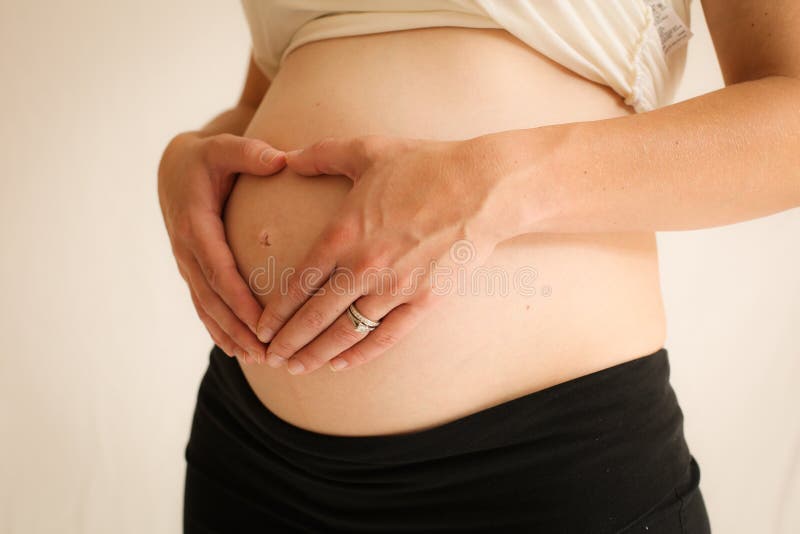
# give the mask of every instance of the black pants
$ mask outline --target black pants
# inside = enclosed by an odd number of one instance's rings
[[[187,533],[290,532],[473,532],[602,533],[634,532],[703,534],[711,531],[699,485],[700,471],[683,438],[683,416],[669,381],[669,367],[666,349],[501,404],[433,428],[410,433],[378,436],[333,436],[305,430],[280,419],[263,406],[248,385],[236,361],[215,348],[200,388],[188,447],[183,524]]]

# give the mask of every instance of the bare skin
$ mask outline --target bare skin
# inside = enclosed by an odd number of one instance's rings
[[[654,233],[646,232],[561,235],[532,233],[510,239],[491,247],[469,235],[480,261],[499,268],[509,281],[508,292],[490,291],[484,286],[445,297],[426,313],[423,321],[367,365],[336,373],[326,366],[294,376],[282,368],[247,364],[243,369],[252,388],[270,410],[296,425],[324,433],[361,435],[404,432],[431,426],[595,370],[656,351],[665,338]],[[538,54],[501,30],[437,28],[316,42],[297,49],[286,60],[245,134],[283,150],[297,149],[325,137],[339,138],[367,134],[457,142],[491,132],[558,123],[624,116],[633,113],[610,88],[589,82]],[[270,178],[242,175],[231,193],[225,212],[226,235],[240,270],[263,304],[286,293],[278,288],[262,288],[265,267],[276,273],[298,268],[325,227],[336,219],[353,188],[351,179],[341,176],[304,177],[287,168]],[[421,176],[429,185],[413,188],[422,204],[467,206],[466,194],[435,189],[446,178]],[[532,296],[512,287],[514,274],[534,269],[538,277],[530,281]],[[415,76],[392,79],[392,72],[426,72],[424,81]],[[354,340],[351,328],[333,336],[345,344]],[[266,230],[271,246],[262,247],[260,237]],[[468,58],[459,56],[467,48],[475,51]]]
[[[325,41],[301,47],[288,58],[245,133],[287,151],[326,137],[346,138],[378,133],[380,137],[346,139],[287,156],[289,169],[269,178],[241,176],[226,208],[226,233],[241,274],[247,278],[271,257],[277,270],[300,265],[348,264],[363,268],[382,261],[368,252],[381,249],[389,230],[368,231],[341,223],[341,212],[368,214],[368,186],[396,183],[384,212],[405,223],[402,207],[413,206],[429,224],[416,228],[428,258],[447,251],[443,243],[458,235],[470,238],[480,260],[511,274],[532,265],[538,273],[535,297],[484,292],[433,299],[414,294],[405,303],[372,296],[372,312],[384,318],[384,328],[362,339],[336,334],[343,300],[317,314],[297,313],[320,300],[278,291],[259,291],[258,300],[266,308],[256,330],[280,359],[307,363],[297,376],[264,365],[242,367],[257,396],[276,414],[301,427],[334,434],[374,434],[404,432],[435,425],[538,389],[652,352],[663,344],[665,329],[658,279],[654,231],[705,227],[745,220],[796,206],[799,202],[796,148],[786,140],[798,138],[798,43],[791,26],[798,22],[798,9],[788,3],[773,15],[745,2],[732,8],[707,0],[704,5],[729,88],[655,112],[633,116],[607,88],[582,80],[497,30],[432,29]],[[422,228],[460,228],[436,244]],[[349,363],[345,373],[321,366],[332,358]],[[389,256],[420,259],[424,256],[395,248]],[[429,204],[410,193],[433,189]],[[391,173],[409,182],[386,181]],[[299,174],[336,174],[311,179]],[[482,206],[473,213],[463,206]]]

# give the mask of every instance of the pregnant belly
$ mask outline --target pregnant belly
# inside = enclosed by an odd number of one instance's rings
[[[529,234],[501,243],[487,262],[486,276],[449,295],[412,333],[375,361],[337,374],[326,367],[307,375],[293,376],[284,369],[252,364],[243,366],[244,375],[260,400],[279,417],[301,428],[336,435],[368,435],[402,433],[428,428],[572,378],[650,353],[663,346],[665,332],[654,235],[650,233],[598,234]],[[567,71],[500,30],[436,28],[321,41],[298,48],[284,62],[246,133],[286,150],[302,147],[323,137],[380,134],[433,139],[463,139],[491,132],[631,114],[616,93]],[[281,274],[298,264],[349,190],[349,181],[339,176],[301,177],[287,170],[271,177],[240,176],[225,209],[226,233],[240,270],[263,303],[270,291],[280,291]]]

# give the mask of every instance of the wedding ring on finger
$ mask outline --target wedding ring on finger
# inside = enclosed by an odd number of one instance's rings
[[[347,314],[355,330],[360,333],[366,333],[375,330],[379,325],[381,321],[374,321],[364,316],[356,307],[354,302],[347,308]]]

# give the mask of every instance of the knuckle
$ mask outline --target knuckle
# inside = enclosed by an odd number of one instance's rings
[[[352,139],[352,146],[358,151],[364,154],[366,154],[379,142],[380,136],[374,135],[364,135]]]
[[[380,270],[388,268],[389,263],[386,255],[382,254],[378,251],[369,251],[364,253],[363,253],[353,260],[352,267],[355,272],[364,275],[372,274],[374,275],[379,274]]]
[[[311,150],[316,153],[323,152],[331,147],[335,141],[335,137],[326,137],[315,142],[311,147]]]
[[[204,276],[212,290],[216,293],[219,293],[219,277],[218,272],[215,266],[209,263],[205,262],[201,262],[201,267]]]
[[[263,151],[263,148],[259,142],[255,140],[249,139],[238,144],[238,155],[244,159],[259,159],[261,151]]]
[[[304,348],[293,356],[293,359],[300,361],[307,370],[313,370],[317,368],[326,361],[325,357],[313,350],[306,348]]]
[[[376,246],[362,254],[357,263],[359,264],[356,266],[362,270],[381,269],[389,266],[389,256],[387,252]]]
[[[325,323],[325,317],[320,311],[316,310],[310,310],[302,315],[302,320],[304,325],[309,328],[314,329],[318,329],[323,327]]]
[[[192,217],[184,215],[176,218],[173,225],[175,236],[179,239],[177,240],[185,242],[191,240],[194,232],[194,222]]]
[[[325,233],[324,239],[324,243],[337,248],[342,247],[351,242],[354,236],[354,230],[353,225],[345,221],[338,221],[328,227]]]
[[[298,298],[308,298],[317,291],[315,289],[325,282],[325,274],[321,268],[314,266],[318,264],[315,261],[296,273],[296,282],[299,287],[295,290],[302,293],[302,295],[298,295]]]
[[[232,335],[230,336],[234,343],[238,345],[242,350],[244,352],[250,352],[255,349],[255,345],[245,336],[241,335]]]
[[[306,301],[310,296],[309,288],[307,288],[302,277],[296,276],[287,284],[286,289],[287,297],[294,303],[300,303]]]
[[[349,351],[349,356],[348,360],[352,365],[356,365],[365,363],[369,361],[369,358],[366,352],[358,345],[354,345]]]
[[[251,334],[248,328],[231,313],[229,312],[225,314],[225,324],[223,325],[225,329],[234,340],[243,347],[248,345],[249,338]]]
[[[189,274],[189,285],[195,290],[198,304],[206,315],[214,319],[216,315],[215,310],[214,301],[211,297],[208,290],[204,284],[196,279],[202,275],[192,270]]]
[[[362,335],[349,325],[337,325],[332,332],[332,336],[337,343],[346,346],[353,345],[361,339]]]
[[[205,139],[202,149],[204,163],[208,166],[213,168],[218,166],[226,157],[226,153],[230,152],[231,145],[236,146],[237,136],[229,133],[223,133],[217,135],[211,136]]]
[[[216,290],[226,301],[230,301],[231,305],[239,305],[249,297],[250,293],[247,289],[247,285],[236,283],[242,280],[238,277],[238,272],[230,265],[223,261],[217,261],[216,267],[212,267],[215,271]]]
[[[355,275],[358,279],[363,280],[366,274],[373,266],[369,257],[361,255],[355,258],[350,262],[350,268]]]
[[[217,260],[212,264],[210,263],[211,267],[215,272],[215,278],[219,295],[225,293],[224,300],[228,299],[233,300],[241,294],[237,287],[233,284],[234,280],[229,266],[226,261]]]
[[[284,315],[276,310],[271,306],[266,306],[262,313],[262,321],[269,327],[274,329],[280,326],[285,323],[288,318]]]
[[[370,160],[380,152],[381,152],[386,144],[386,138],[382,135],[367,135],[358,137],[353,140],[353,146],[358,153]]]
[[[227,139],[227,134],[221,134],[208,137],[204,140],[202,147],[202,152],[206,158],[206,162],[209,162],[220,155],[223,150]]]
[[[185,216],[188,234],[186,235],[190,241],[196,241],[203,236],[204,219],[207,215],[196,209],[190,209]]]
[[[276,338],[269,345],[269,351],[274,352],[282,356],[287,357],[292,355],[296,352],[298,348],[293,344],[282,339]]]
[[[381,332],[377,330],[371,335],[374,337],[373,342],[379,347],[383,349],[389,348],[397,343],[399,339],[397,336],[389,332]]]

